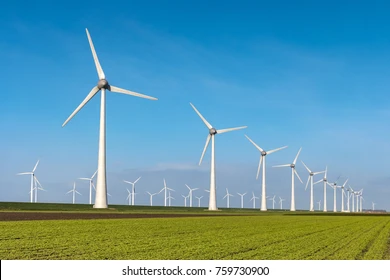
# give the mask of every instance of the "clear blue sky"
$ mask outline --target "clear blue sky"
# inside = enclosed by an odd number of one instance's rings
[[[197,166],[207,134],[207,129],[190,106],[191,101],[215,128],[248,125],[246,130],[216,136],[218,207],[227,205],[222,199],[226,187],[236,196],[231,199],[231,206],[239,206],[238,192],[255,191],[259,197],[261,180],[255,181],[259,153],[245,137],[244,132],[265,150],[287,145],[287,149],[267,157],[267,194],[285,197],[284,207],[289,207],[290,191],[290,169],[271,169],[272,164],[290,163],[301,146],[301,159],[315,171],[324,169],[328,164],[330,182],[340,175],[350,178],[351,186],[356,189],[364,188],[365,208],[370,208],[372,200],[377,203],[375,207],[390,210],[390,177],[389,173],[390,143],[389,123],[390,115],[390,19],[388,15],[390,4],[384,1],[219,1],[65,1],[61,3],[49,1],[14,1],[2,4],[2,23],[0,27],[0,72],[2,84],[2,101],[0,105],[0,201],[29,201],[29,178],[15,175],[32,169],[37,159],[41,160],[36,173],[47,192],[39,192],[40,201],[69,202],[72,195],[65,196],[76,178],[92,175],[97,165],[98,132],[100,95],[96,96],[62,129],[62,124],[85,97],[98,80],[85,30],[89,29],[101,64],[110,83],[131,90],[157,97],[157,102],[114,93],[107,94],[107,162],[110,203],[124,204],[127,193],[123,179],[133,181],[140,175],[138,203],[147,205],[148,197],[144,191],[159,191],[163,186],[162,179],[166,177],[169,187],[176,189],[174,205],[184,203],[181,194],[187,194],[185,184],[203,189],[209,186],[209,151],[201,167]],[[309,193],[302,184],[297,184],[297,208],[308,209]],[[76,198],[83,203],[88,201],[87,183],[77,180],[77,188],[84,196]],[[300,163],[297,169],[304,181],[308,176]],[[315,200],[322,200],[322,191],[316,187]],[[332,191],[329,187],[328,208],[332,208]],[[154,203],[162,204],[162,196],[157,196]],[[202,191],[193,195],[208,195]]]

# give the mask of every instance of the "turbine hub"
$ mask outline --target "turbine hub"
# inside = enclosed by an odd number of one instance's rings
[[[211,128],[210,130],[209,128],[209,132],[212,136],[213,135],[217,134],[217,130],[215,128]]]
[[[325,182],[327,182],[327,179],[325,178],[322,180]]]
[[[97,85],[99,89],[105,88],[103,89],[109,89],[109,84],[107,80],[106,79],[102,79],[100,80],[99,80]]]
[[[310,176],[314,176],[314,173],[312,172],[310,172]]]
[[[267,154],[267,152],[266,151],[262,151],[261,154],[262,156],[266,156]]]
[[[291,168],[295,168],[295,164],[291,164]]]

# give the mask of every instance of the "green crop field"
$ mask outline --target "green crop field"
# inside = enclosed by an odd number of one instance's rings
[[[10,221],[0,221],[0,259],[138,259],[168,259],[172,260],[193,259],[199,260],[210,259],[218,260],[229,259],[348,259],[390,259],[390,217],[386,215],[320,215],[315,214],[307,215],[294,215],[275,212],[260,213],[257,209],[256,215],[200,217],[162,218],[74,220]],[[3,211],[17,206],[7,207],[2,206]]]

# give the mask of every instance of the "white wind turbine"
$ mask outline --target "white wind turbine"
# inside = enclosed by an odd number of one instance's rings
[[[35,192],[35,203],[39,202],[38,201],[38,190],[40,190],[47,191],[44,189],[43,188],[41,184],[36,176],[34,176],[35,186],[34,188]]]
[[[302,162],[303,164],[309,173],[309,175],[305,189],[306,190],[310,179],[311,186],[310,191],[311,191],[310,196],[310,211],[314,211],[314,200],[313,183],[313,176],[319,174],[326,172],[324,171],[317,172],[313,172],[304,164],[303,160]]]
[[[150,206],[154,205],[152,204],[153,200],[153,196],[159,194],[161,191],[157,193],[153,193],[153,194],[149,192],[145,192],[150,195]]]
[[[341,212],[345,212],[344,204],[344,200],[345,192],[344,193],[345,186],[349,179],[348,177],[347,179],[343,185],[339,186],[336,186],[340,188],[341,188],[342,192],[341,198],[342,197]]]
[[[182,195],[182,196],[184,199],[184,207],[187,207],[187,198],[189,198],[189,195],[187,196]]]
[[[287,146],[282,147],[268,151],[264,150],[260,147],[246,135],[244,136],[259,150],[261,154],[257,172],[257,174],[256,178],[257,180],[260,172],[261,165],[263,164],[262,175],[262,190],[261,211],[267,211],[266,200],[266,180],[265,182],[266,175],[265,171],[266,165],[266,156],[282,149],[287,148]]]
[[[90,177],[92,178],[79,178],[77,179],[85,180],[89,181],[90,189],[89,200],[89,204],[92,204],[92,188],[96,189],[95,188],[95,187],[93,183],[93,179],[97,173],[98,170],[96,170],[94,174]]]
[[[354,202],[355,200],[355,191],[350,187],[351,196],[352,202],[352,212],[355,212]]]
[[[138,179],[133,182],[128,181],[124,180],[124,182],[129,184],[132,185],[132,189],[131,194],[132,192],[131,199],[131,205],[133,205],[134,207],[135,203],[135,185],[138,181],[139,179],[140,181],[141,175]]]
[[[346,189],[348,193],[347,198],[347,211],[345,212],[350,212],[350,199],[352,195],[352,190],[349,184],[349,188]]]
[[[327,176],[327,165],[326,167],[324,177],[324,178],[314,183],[315,184],[322,182],[325,184],[323,184],[324,188],[323,187],[324,194],[324,201],[323,212],[327,212],[327,198],[326,185],[332,186],[328,183]]]
[[[280,209],[283,209],[283,201],[285,201],[285,199],[282,199],[280,196],[279,199]]]
[[[374,212],[375,208],[376,203],[372,202],[372,209]]]
[[[39,163],[39,159],[31,172],[25,172],[16,174],[19,175],[31,175],[30,192],[30,200],[31,204],[33,202],[34,192],[34,186],[35,180],[34,181],[35,176],[35,173],[34,173]]]
[[[240,197],[241,195],[241,208],[243,208],[243,198],[246,194],[246,192],[242,194],[238,193],[237,193]]]
[[[165,179],[163,179],[164,185],[164,187],[160,190],[159,194],[160,193],[163,191],[164,191],[164,206],[168,206],[166,205],[167,201],[167,191],[173,191],[175,190],[167,187]]]
[[[202,207],[200,206],[201,202],[201,198],[203,198],[203,196],[199,196],[201,197],[196,197],[198,200],[198,207]]]
[[[321,200],[317,202],[318,204],[318,209],[320,212],[321,208],[320,210],[321,203]]]
[[[274,207],[275,203],[275,199],[276,195],[275,195],[271,198],[268,199],[271,200],[272,200],[273,209],[276,209]]]
[[[189,195],[188,195],[189,197],[190,207],[192,207],[192,197],[193,191],[198,190],[198,188],[191,189],[186,183],[185,185],[189,190]]]
[[[86,31],[93,57],[98,74],[99,80],[96,86],[94,86],[88,95],[63,124],[62,127],[64,127],[100,90],[101,92],[100,117],[99,148],[98,159],[98,173],[94,208],[107,208],[107,192],[106,169],[106,111],[105,98],[106,90],[110,91],[139,97],[153,100],[157,100],[156,98],[123,89],[109,84],[106,78],[97,56],[91,37],[87,29]]]
[[[229,200],[230,202],[229,197],[232,196],[233,198],[233,195],[229,193],[227,187],[226,190],[227,194],[222,198],[225,199],[226,197],[227,201],[227,208],[230,208],[230,205]]]
[[[294,174],[296,175],[299,180],[303,183],[297,172],[295,168],[297,159],[300,153],[302,148],[300,148],[295,158],[291,164],[287,164],[272,166],[275,167],[291,167],[291,177],[292,181],[291,198],[291,204],[290,211],[296,211],[295,204],[295,179]]]
[[[331,186],[333,188],[334,192],[334,203],[333,212],[337,212],[336,198],[337,182],[341,176],[339,176],[336,181],[331,184],[328,183],[330,187]]]
[[[256,205],[256,199],[259,199],[259,197],[256,197],[254,194],[254,192],[252,192],[252,198],[249,200],[252,201],[253,199],[253,209],[255,209]]]
[[[360,211],[358,212],[364,212],[362,211],[363,207],[362,208],[363,205],[363,200],[364,200],[362,195],[363,191],[363,190],[362,188],[359,192],[360,200]]]
[[[82,194],[77,191],[76,190],[76,184],[74,181],[73,188],[74,189],[72,189],[65,194],[67,194],[73,192],[73,204],[75,204],[75,195],[76,193],[80,195]]]
[[[128,193],[128,195],[126,199],[127,201],[128,199],[129,203],[128,205],[131,205],[131,200],[132,194],[129,190],[129,189],[126,188]]]
[[[207,137],[205,145],[200,159],[199,164],[200,165],[202,161],[204,155],[211,139],[211,161],[210,182],[209,209],[214,211],[219,209],[217,208],[216,195],[216,185],[215,162],[215,135],[246,128],[247,126],[223,129],[217,129],[213,127],[200,113],[191,103],[190,104],[195,111],[202,120],[209,130],[209,134]]]
[[[175,200],[176,199],[172,197],[170,191],[168,193],[168,205],[170,208],[171,204],[171,199]]]

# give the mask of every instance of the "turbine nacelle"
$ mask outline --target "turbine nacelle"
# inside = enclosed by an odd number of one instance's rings
[[[290,166],[291,168],[295,168],[295,164],[293,162]]]
[[[262,152],[261,150],[261,155],[264,156],[268,155],[267,154],[267,152],[263,150]]]
[[[217,130],[216,129],[212,127],[212,128],[209,129],[209,133],[210,135],[214,135],[217,134]]]
[[[110,87],[108,81],[105,79],[100,79],[98,82],[97,86],[99,89],[103,89],[102,88],[110,90]]]

